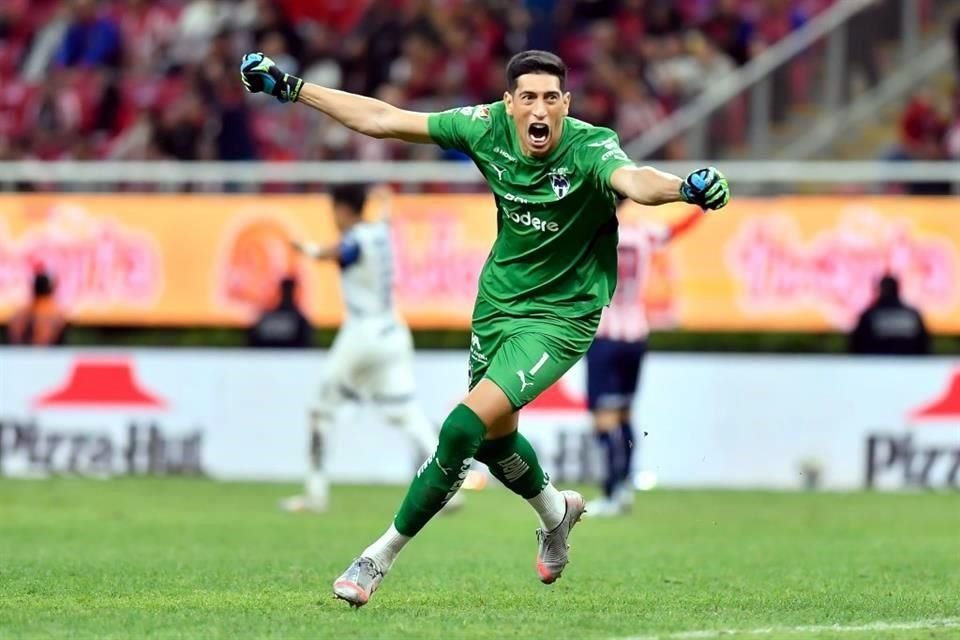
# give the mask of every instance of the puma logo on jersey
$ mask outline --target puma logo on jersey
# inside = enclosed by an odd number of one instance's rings
[[[531,377],[535,375],[549,359],[549,353],[544,352],[537,362],[528,372]],[[526,376],[529,375],[521,369],[516,371],[516,373],[521,383],[520,394],[529,386],[531,386],[535,383],[532,380],[528,381]]]
[[[525,377],[525,374],[523,370],[518,370],[516,373],[520,380],[521,384],[520,393],[522,393],[528,386],[532,386],[534,382],[528,382]]]

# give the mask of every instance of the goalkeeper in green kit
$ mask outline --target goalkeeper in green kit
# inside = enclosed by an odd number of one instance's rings
[[[389,529],[358,556],[332,586],[334,595],[357,607],[368,602],[401,550],[458,491],[474,459],[484,463],[498,480],[533,506],[540,520],[536,566],[541,582],[554,583],[568,563],[568,537],[584,511],[584,499],[576,491],[558,491],[544,472],[530,443],[517,431],[519,411],[556,381],[585,354],[593,340],[603,308],[610,302],[617,278],[617,199],[622,196],[649,206],[682,201],[717,210],[727,204],[731,195],[725,177],[714,168],[700,169],[684,179],[647,167],[637,167],[622,150],[615,132],[568,117],[570,94],[564,91],[566,67],[559,57],[544,51],[526,51],[513,56],[506,68],[507,89],[501,102],[429,114],[406,111],[374,99],[309,84],[278,69],[271,60],[256,52],[243,57],[241,78],[248,91],[269,93],[283,102],[300,102],[320,111],[353,130],[377,138],[390,138],[460,150],[472,158],[494,193],[499,232],[480,276],[479,291],[473,313],[469,363],[470,391],[443,423],[436,450],[419,469]]]

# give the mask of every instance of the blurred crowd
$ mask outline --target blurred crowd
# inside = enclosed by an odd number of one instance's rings
[[[931,161],[960,160],[960,17],[952,26],[955,65],[952,89],[946,97],[931,89],[925,89],[918,92],[908,101],[899,118],[898,142],[885,154],[885,159],[893,161]],[[905,185],[904,190],[914,195],[938,195],[952,193],[952,185],[948,183],[917,183]]]
[[[530,47],[556,50],[569,64],[574,116],[615,128],[625,141],[637,137],[705,87],[803,24],[834,0],[321,0],[1,0],[0,5],[0,71],[7,80],[0,87],[0,160],[31,158],[50,159],[290,160],[436,158],[438,149],[368,139],[331,124],[309,109],[290,109],[262,96],[247,96],[238,80],[238,63],[244,51],[259,50],[274,58],[284,70],[325,86],[376,96],[399,106],[428,111],[494,100],[504,92],[503,68],[511,53]]]

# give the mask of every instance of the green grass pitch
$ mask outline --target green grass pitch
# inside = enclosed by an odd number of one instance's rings
[[[401,488],[355,487],[336,489],[334,511],[320,516],[281,514],[274,505],[294,487],[171,479],[0,481],[0,638],[444,638],[747,638],[960,639],[960,494],[790,494],[747,492],[652,492],[639,495],[634,514],[622,520],[583,520],[572,536],[572,563],[554,586],[540,585],[534,568],[536,516],[523,501],[500,489],[471,492],[464,512],[435,519],[404,552],[369,605],[356,611],[330,597],[330,583],[357,553],[385,528],[403,493]]]

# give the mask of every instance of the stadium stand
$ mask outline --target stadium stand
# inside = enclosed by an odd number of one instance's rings
[[[375,95],[411,109],[432,110],[497,99],[502,91],[501,70],[510,53],[533,46],[559,52],[570,65],[569,87],[575,92],[574,115],[615,128],[625,140],[638,136],[704,88],[704,78],[742,64],[831,4],[831,0],[602,0],[587,2],[556,0],[497,1],[335,0],[320,3],[304,0],[5,0],[0,6],[0,71],[16,79],[0,88],[0,159],[284,160],[436,158],[436,149],[365,139],[328,124],[308,110],[293,109],[245,96],[235,75],[242,51],[260,48],[288,70],[320,84]]]

